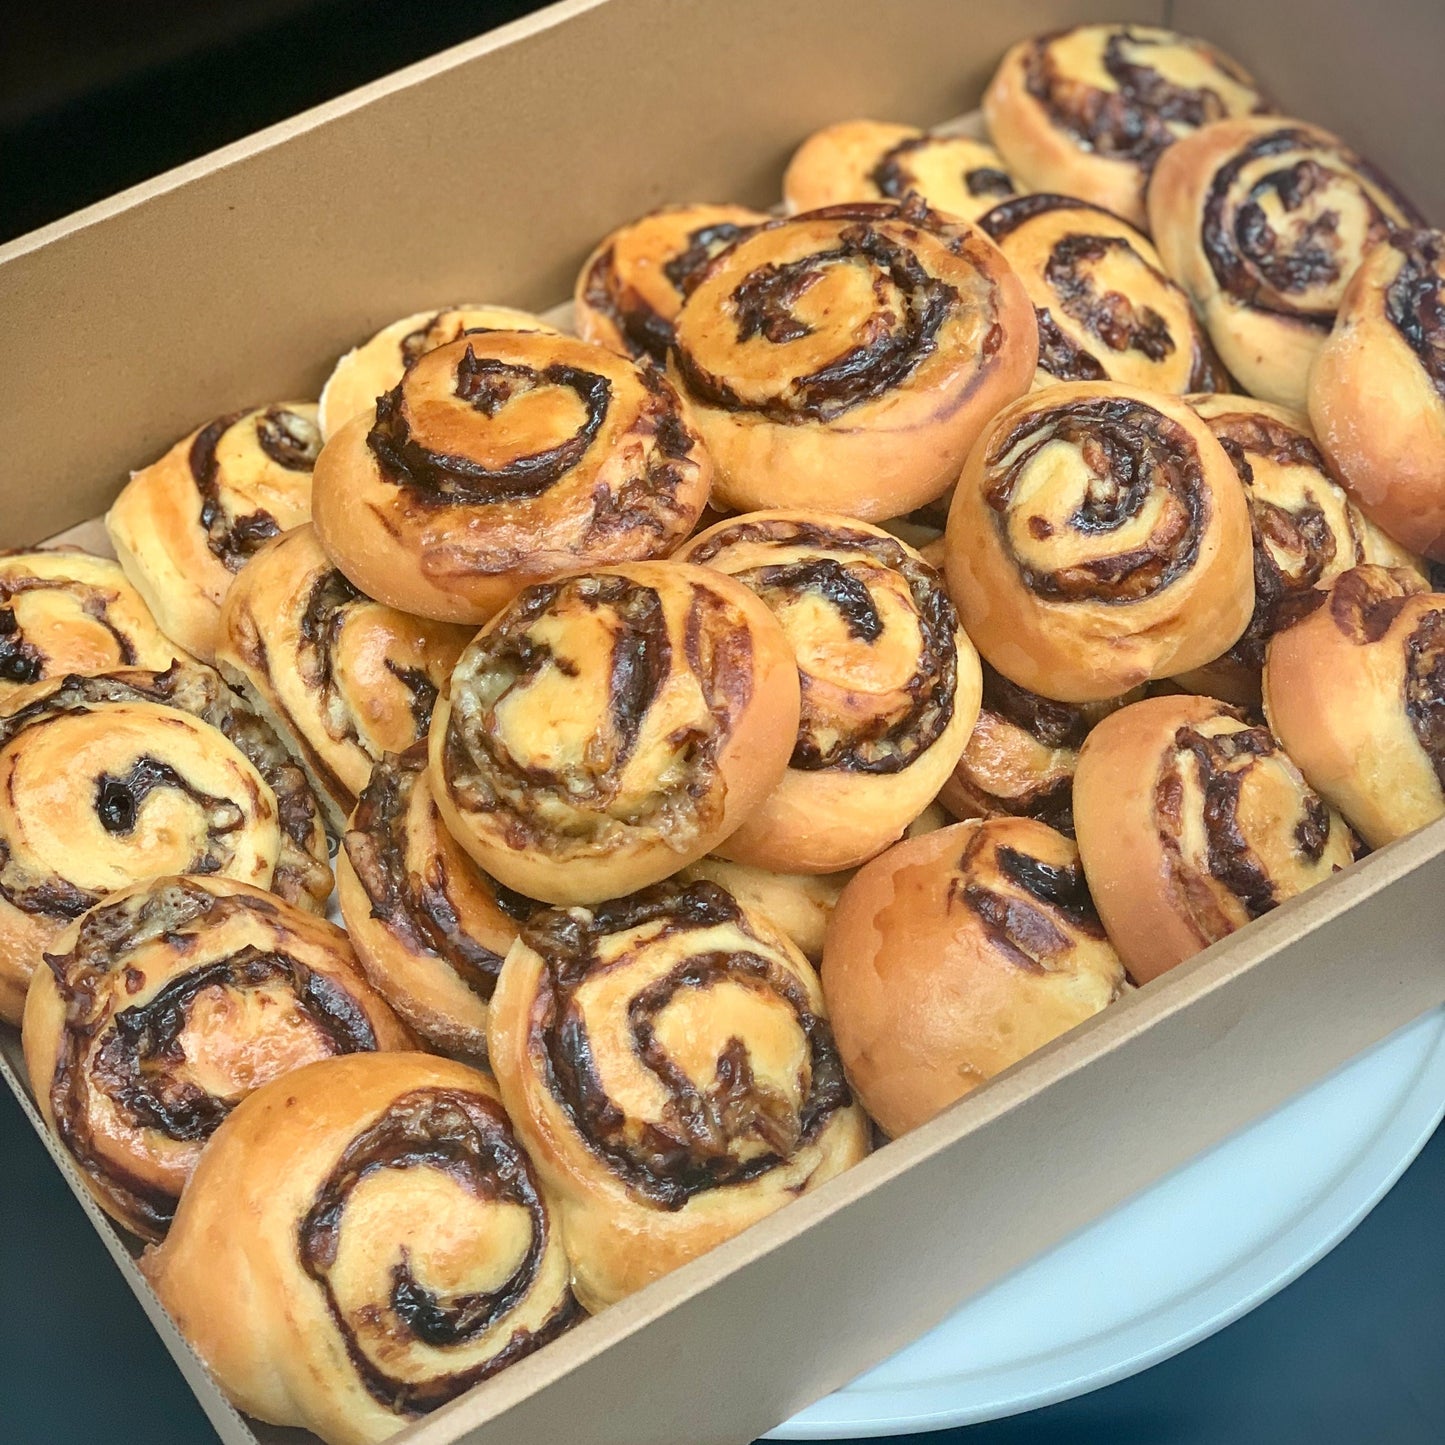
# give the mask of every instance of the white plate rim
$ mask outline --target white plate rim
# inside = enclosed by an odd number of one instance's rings
[[[1375,1130],[1322,1194],[1301,1201],[1302,1210],[1264,1241],[1215,1271],[1208,1281],[1190,1294],[1058,1354],[1061,1371],[1050,1384],[1011,1395],[1005,1389],[988,1405],[949,1403],[947,1382],[887,1388],[846,1386],[762,1437],[769,1440],[819,1441],[870,1438],[944,1430],[1011,1416],[1065,1401],[1125,1379],[1186,1350],[1228,1326],[1288,1286],[1345,1239],[1391,1189],[1445,1118],[1445,1008],[1439,1008],[1412,1022],[1280,1107],[1292,1109],[1377,1053],[1398,1051],[1401,1064]],[[1165,1330],[1148,1346],[1131,1348],[1093,1367],[1066,1368],[1070,1359],[1101,1352],[1113,1335],[1130,1335],[1154,1315]],[[1181,1167],[1193,1168],[1204,1158],[1221,1156],[1280,1111],[1275,1111]],[[1204,1309],[1187,1325],[1170,1327],[1169,1322],[1191,1302],[1220,1298],[1225,1302]],[[1008,1368],[992,1372],[1006,1378]],[[1172,1174],[1150,1188],[1160,1188]]]

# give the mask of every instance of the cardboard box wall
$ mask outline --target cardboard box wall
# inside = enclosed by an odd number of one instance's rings
[[[0,545],[29,543],[102,511],[132,466],[152,458],[203,417],[257,401],[315,394],[335,355],[392,318],[453,298],[546,307],[567,294],[582,256],[609,227],[665,200],[726,198],[770,204],[788,153],[811,128],[856,114],[932,122],[971,108],[1007,43],[1038,30],[1100,17],[1163,21],[1219,41],[1254,71],[1282,107],[1335,127],[1386,168],[1436,221],[1445,213],[1445,172],[1434,156],[1445,113],[1445,8],[1436,1],[1178,0],[1173,5],[926,0],[569,0],[0,248],[0,393],[7,397]],[[1445,823],[1381,852],[1113,1008],[917,1133],[413,1427],[406,1440],[720,1445],[749,1439],[917,1337],[962,1300],[1445,997],[1445,959],[1437,945],[1445,884]],[[84,1202],[225,1440],[307,1438],[245,1423],[229,1409],[148,1293],[115,1230]],[[16,1036],[0,1030],[7,1080],[23,1098]]]

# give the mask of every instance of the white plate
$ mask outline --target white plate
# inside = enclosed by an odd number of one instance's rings
[[[1290,1103],[1182,1168],[976,1298],[911,1347],[771,1432],[768,1439],[805,1440],[867,1437],[953,1427],[1006,1416],[1073,1397],[1137,1373],[1220,1330],[1293,1281],[1345,1237],[1392,1186],[1445,1115],[1445,1010],[1436,1010],[1383,1042]]]

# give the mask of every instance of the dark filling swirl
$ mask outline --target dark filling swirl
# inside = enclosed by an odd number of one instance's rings
[[[1193,437],[1180,424],[1150,407],[1126,398],[1104,398],[1028,413],[992,447],[986,498],[1005,546],[1009,545],[1007,525],[1015,487],[1038,452],[1056,440],[1076,448],[1089,475],[1083,496],[1066,525],[1085,538],[1113,532],[1137,517],[1156,490],[1165,490],[1171,502],[1147,542],[1127,551],[1046,571],[1018,564],[1020,578],[1037,596],[1056,601],[1095,600],[1117,605],[1142,601],[1170,585],[1194,565],[1210,510],[1202,465]],[[1047,518],[1029,518],[1030,531],[1042,540],[1054,531]],[[1016,452],[1001,471],[998,462]]]
[[[686,728],[669,739],[679,751],[688,783],[657,791],[623,820],[628,826],[653,826],[664,832],[688,833],[706,810],[717,805],[710,786],[717,773],[717,754],[734,718],[751,697],[753,657],[750,636],[731,614],[729,604],[707,588],[693,587],[683,636],[684,658],[676,658],[661,597],[654,589],[612,573],[535,585],[522,592],[499,623],[472,644],[451,684],[453,706],[443,747],[443,776],[458,806],[471,811],[505,815],[509,843],[517,847],[557,845],[559,836],[543,818],[547,802],[561,803],[571,813],[579,838],[593,838],[602,816],[616,800],[647,715],[672,667],[687,663],[708,703],[711,724]],[[615,620],[606,705],[583,763],[560,771],[519,763],[487,722],[493,707],[510,689],[524,689],[548,665],[574,676],[575,667],[534,636],[534,624],[556,606],[608,613]]]
[[[101,1185],[136,1227],[158,1236],[170,1224],[177,1198],[128,1169],[97,1147],[90,1120],[92,1088],[104,1094],[127,1124],[174,1141],[199,1142],[208,1139],[240,1099],[212,1095],[186,1076],[184,1034],[197,999],[209,989],[222,989],[234,995],[282,987],[294,996],[298,1012],[316,1028],[333,1054],[373,1050],[378,1046],[368,1016],[341,985],[280,950],[263,951],[253,946],[171,977],[145,1004],[116,1008],[122,995],[143,986],[143,976],[128,964],[138,947],[167,939],[182,955],[196,940],[186,929],[217,924],[237,912],[275,916],[271,904],[247,897],[218,898],[184,881],[179,881],[92,911],[81,925],[74,950],[64,955],[45,955],[65,1007],[65,1024],[49,1095],[59,1137],[92,1179]]]
[[[1393,222],[1376,203],[1365,182],[1390,199],[1402,216],[1415,220],[1414,208],[1368,162],[1348,151],[1337,151],[1309,131],[1286,127],[1257,136],[1215,171],[1204,201],[1200,241],[1220,288],[1242,303],[1328,332],[1336,314],[1330,307],[1310,307],[1295,299],[1316,288],[1337,282],[1358,264],[1359,256],[1348,254],[1340,234],[1340,212],[1327,202],[1332,189],[1346,185],[1366,210],[1366,247],[1390,234]],[[1255,179],[1241,200],[1234,195],[1244,170],[1269,157],[1281,157],[1280,165]],[[1283,239],[1268,219],[1265,204],[1272,196],[1292,220],[1291,235]]]
[[[797,301],[820,280],[826,268],[843,265],[862,269],[878,302],[874,323],[860,329],[864,338],[815,372],[789,379],[779,391],[755,400],[743,398],[724,378],[703,370],[683,344],[674,347],[673,358],[689,392],[707,404],[725,410],[755,412],[780,425],[830,420],[903,384],[936,348],[939,329],[961,300],[955,287],[932,275],[906,243],[881,229],[878,223],[896,219],[931,229],[942,221],[913,197],[902,208],[880,205],[839,206],[813,213],[813,218],[828,217],[841,221],[836,247],[786,262],[761,264],[746,275],[730,294],[739,343],[758,337],[780,346],[807,336],[813,329],[796,314]],[[991,356],[1002,342],[996,324],[988,330],[983,355]]]
[[[1441,789],[1445,792],[1445,610],[1436,609],[1426,612],[1405,642],[1405,676],[1404,697],[1406,713],[1416,738],[1429,760]]]
[[[1386,315],[1419,360],[1436,392],[1445,401],[1445,273],[1445,237],[1440,232],[1424,231],[1397,232],[1390,243],[1406,258],[1387,290],[1384,301]]]
[[[911,193],[920,189],[917,178],[909,167],[910,158],[917,151],[940,143],[947,144],[947,139],[927,134],[908,138],[887,150],[870,173],[869,178],[880,194],[894,200],[902,201]],[[994,167],[981,166],[970,168],[962,173],[961,179],[971,197],[989,196],[1008,197],[1015,193],[1013,182],[1006,172]]]
[[[510,400],[544,387],[559,387],[572,391],[584,407],[585,419],[572,435],[538,452],[523,455],[497,468],[460,455],[434,451],[414,439],[405,398],[407,377],[377,400],[375,420],[366,441],[387,481],[406,487],[416,499],[438,506],[484,506],[540,496],[572,471],[592,447],[611,406],[612,383],[603,375],[558,362],[541,369],[477,354],[469,344],[456,367],[454,394],[490,420],[497,417]]]
[[[576,994],[600,963],[598,945],[605,936],[657,924],[652,940],[731,924],[754,938],[737,903],[715,884],[669,882],[591,910],[546,910],[523,926],[522,938],[545,962],[533,1015],[534,1045],[543,1060],[546,1084],[589,1148],[608,1164],[635,1194],[665,1210],[676,1211],[698,1194],[758,1179],[815,1141],[834,1114],[852,1102],[830,1027],[813,1009],[806,989],[792,972],[765,952],[702,950],[691,954],[634,996],[628,1006],[629,1035],[635,1059],[665,1089],[668,1101],[660,1122],[630,1120],[606,1094]],[[734,1036],[722,1050],[712,1083],[701,1086],[675,1065],[655,1034],[657,1016],[685,989],[707,989],[725,979],[785,1002],[808,1046],[808,1062],[800,1083],[802,1107],[755,1077],[746,1040]]]
[[[485,1095],[453,1089],[420,1088],[400,1096],[347,1146],[297,1227],[296,1248],[302,1268],[319,1286],[353,1366],[369,1393],[385,1407],[406,1417],[429,1413],[562,1333],[579,1315],[571,1294],[565,1289],[541,1329],[514,1328],[501,1348],[470,1367],[412,1380],[389,1371],[388,1357],[401,1359],[414,1344],[442,1350],[466,1346],[504,1323],[536,1287],[552,1225],[531,1164],[517,1142],[499,1105]],[[514,1204],[526,1211],[531,1225],[528,1247],[516,1269],[493,1290],[442,1295],[418,1280],[406,1246],[397,1247],[388,1298],[363,1306],[358,1319],[342,1308],[331,1278],[347,1222],[346,1211],[352,1192],[365,1180],[383,1171],[439,1170],[478,1201]],[[358,1323],[384,1335],[384,1349],[371,1348],[358,1332]]]
[[[1111,91],[1097,89],[1061,73],[1052,45],[1069,32],[1059,31],[1036,38],[1023,59],[1027,91],[1046,108],[1053,121],[1085,149],[1106,158],[1131,161],[1150,172],[1164,150],[1177,139],[1175,127],[1195,128],[1225,118],[1230,112],[1218,92],[1206,86],[1194,88],[1177,85],[1149,65],[1130,57],[1129,51],[1146,53],[1149,47],[1183,47],[1192,44],[1178,36],[1153,37],[1124,26],[1110,34],[1102,54],[1103,66],[1118,87]],[[1220,74],[1247,86],[1249,78],[1223,55],[1197,47]]]
[[[888,776],[905,770],[939,739],[953,717],[958,672],[957,614],[934,569],[912,557],[898,541],[796,521],[737,522],[691,552],[691,561],[705,565],[731,546],[761,543],[849,552],[889,569],[906,580],[920,634],[918,661],[905,687],[911,703],[902,717],[877,716],[824,743],[819,735],[833,729],[834,719],[822,713],[812,698],[809,674],[800,669],[802,702],[799,731],[790,766],[805,771],[832,769]],[[801,591],[821,598],[839,614],[850,637],[865,648],[879,642],[885,626],[867,586],[871,566],[851,568],[846,560],[817,557],[750,568],[735,575],[774,610]]]
[[[23,684],[41,680],[46,674],[47,659],[38,647],[26,637],[11,603],[28,593],[63,592],[71,595],[79,602],[82,612],[109,633],[115,644],[118,666],[133,666],[138,659],[134,641],[109,618],[108,593],[68,579],[20,575],[0,577],[0,682]]]
[[[269,459],[286,470],[311,472],[321,447],[320,433],[308,418],[273,405],[260,412],[239,411],[220,417],[201,429],[192,441],[188,456],[190,470],[202,503],[198,521],[206,533],[208,550],[231,572],[237,572],[264,543],[282,530],[274,517],[263,509],[232,517],[224,498],[225,482],[217,455],[220,440],[233,426],[248,419],[254,427],[257,445]]]

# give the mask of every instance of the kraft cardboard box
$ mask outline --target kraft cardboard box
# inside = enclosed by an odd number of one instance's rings
[[[1006,44],[1035,31],[1102,17],[1164,22],[1218,41],[1252,68],[1282,108],[1336,127],[1383,165],[1438,223],[1445,210],[1445,172],[1433,155],[1445,108],[1435,68],[1445,48],[1445,10],[1432,0],[1362,7],[1345,0],[1196,0],[1111,6],[1051,0],[1000,6],[979,0],[569,0],[0,248],[0,387],[7,398],[7,466],[0,480],[0,547],[26,544],[96,516],[127,475],[204,417],[263,398],[316,393],[335,355],[394,317],[463,295],[544,308],[566,296],[583,254],[611,226],[665,200],[726,199],[769,205],[791,148],[817,125],[858,114],[934,123],[972,108]],[[397,1437],[415,1443],[571,1440],[579,1445],[715,1445],[746,1441],[916,1338],[967,1297],[1445,998],[1445,959],[1438,946],[1445,875],[1445,822],[1392,845],[1138,992],[840,1178],[523,1361]],[[138,1275],[127,1239],[104,1220],[53,1147],[57,1160],[225,1441],[305,1441],[309,1436],[243,1421],[223,1400]],[[0,1028],[2,1072],[37,1126],[15,1032]]]

